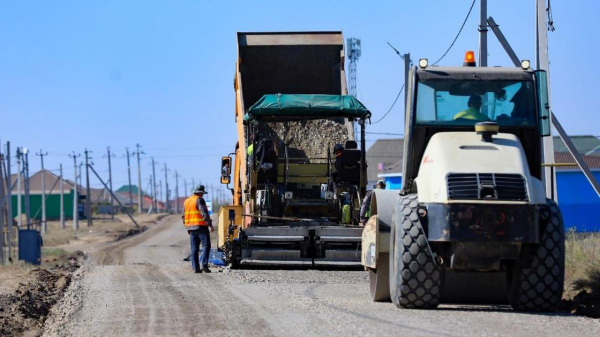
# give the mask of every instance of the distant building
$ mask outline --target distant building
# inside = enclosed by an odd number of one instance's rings
[[[580,154],[589,155],[600,155],[600,138],[590,135],[579,135],[577,136],[571,136],[569,137]],[[554,136],[554,151],[558,153],[569,153],[568,149],[562,140],[559,136]]]
[[[60,177],[49,170],[45,170],[37,172],[30,176],[30,215],[33,220],[41,220],[42,216],[42,175],[44,175],[45,182],[46,204],[46,216],[47,220],[55,220],[60,219]],[[100,213],[121,212],[118,200],[124,207],[129,208],[137,209],[137,187],[133,185],[135,193],[133,196],[133,206],[130,202],[128,188],[125,193],[119,192],[123,187],[114,193],[114,197],[112,207],[110,202],[111,198],[111,194],[107,189],[101,188],[90,188],[90,199],[93,210]],[[73,219],[73,195],[76,186],[78,197],[78,206],[80,217],[84,214],[84,207],[87,197],[87,189],[82,186],[74,184],[71,180],[64,179],[63,185],[64,193],[64,213],[65,219]],[[12,218],[17,217],[18,213],[17,174],[11,175],[12,197]],[[25,198],[24,179],[21,179],[21,214],[26,214],[25,203]],[[148,210],[152,205],[152,198],[143,193],[143,209]],[[164,203],[159,202],[159,211],[164,210]]]
[[[575,227],[579,232],[600,232],[600,198],[596,193],[583,173],[577,165],[571,167],[556,167],[556,176],[558,196],[558,202],[562,212],[566,229]],[[600,181],[600,156],[582,156],[596,179]],[[555,163],[576,163],[570,153],[555,153]]]
[[[402,161],[404,144],[404,140],[401,138],[396,139],[377,139],[374,144],[370,146],[366,153],[368,185],[369,190],[380,179],[379,174],[391,165]]]
[[[48,170],[36,172],[36,173],[30,176],[30,214],[32,218],[38,220],[42,218],[42,174],[44,174],[46,195],[46,216],[48,220],[60,219],[60,177]],[[64,215],[66,219],[73,219],[73,196],[75,183],[74,185],[72,181],[65,179],[63,183],[64,195]],[[18,216],[17,173],[11,176],[11,186],[14,186],[12,190],[12,218]],[[22,214],[26,213],[25,204],[25,200],[24,179],[21,179],[21,196]],[[83,192],[79,188],[79,196]]]

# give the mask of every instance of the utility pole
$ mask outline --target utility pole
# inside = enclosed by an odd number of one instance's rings
[[[40,152],[35,155],[40,156],[41,162],[41,171],[42,177],[41,175],[42,193],[42,201],[41,199],[42,205],[42,234],[45,234],[47,232],[46,211],[46,200],[45,187],[46,187],[45,183],[45,179],[44,160],[44,156],[48,156],[48,152],[44,153],[40,148]]]
[[[192,178],[192,189],[196,188],[195,180],[196,179]]]
[[[17,172],[18,170],[17,179],[17,194],[18,192],[17,209],[18,225],[19,229],[21,228],[22,224],[22,191],[21,182],[22,170],[21,166],[22,156],[21,148],[19,146],[16,151],[17,155]]]
[[[60,165],[60,227],[61,229],[65,229],[64,205],[64,183],[62,162]]]
[[[30,192],[29,169],[28,154],[29,152],[27,148],[23,148],[24,160],[24,179],[25,201],[25,206],[26,222],[28,226],[31,222],[30,213]]]
[[[150,213],[150,209],[153,212],[155,212],[153,196],[154,196],[153,181],[153,177],[151,174],[150,177],[149,181],[148,186],[150,189],[150,195],[152,199],[152,202],[149,211]]]
[[[178,215],[180,212],[179,195],[179,189],[178,180],[179,176],[177,171],[175,171],[176,184],[175,189],[176,207],[176,211]]]
[[[77,154],[77,156],[73,150],[73,154],[68,156],[74,159],[74,176],[73,187],[74,185],[73,194],[73,229],[77,230],[78,228],[79,230],[78,213],[78,195],[77,172],[77,158],[81,156],[80,154]]]
[[[4,264],[4,242],[5,244],[4,234],[5,230],[4,229],[5,226],[4,221],[4,204],[5,202],[0,203],[0,266]],[[5,198],[4,185],[4,177],[3,173],[4,157],[0,148],[0,200]],[[10,176],[8,182],[8,188],[10,188]]]
[[[7,195],[8,201],[7,205],[8,221],[8,234],[7,238],[8,248],[8,256],[9,260],[12,260],[12,245],[13,223],[14,219],[12,215],[12,191],[11,168],[11,159],[10,146],[10,142],[7,141],[6,148],[7,176],[7,180],[9,185],[7,189]]]
[[[480,9],[479,40],[479,63],[480,67],[487,67],[488,63],[487,62],[487,33],[488,29],[487,18],[487,0],[480,0]]]
[[[23,161],[23,168],[25,187],[25,221],[27,225],[31,224],[31,208],[29,202],[30,202],[29,197],[29,151],[27,148],[23,148],[23,152],[22,155],[25,155],[25,159]]]
[[[85,164],[82,162],[80,162],[78,167],[79,169],[78,176],[79,181],[79,185],[82,189],[83,188],[82,179],[82,166]]]
[[[142,206],[143,208],[142,199],[142,193],[141,189],[142,185],[141,175],[140,154],[143,154],[143,151],[140,150],[140,143],[136,144],[136,150],[138,169],[138,214],[142,214]]]
[[[114,204],[113,191],[112,168],[111,165],[111,156],[110,147],[107,147],[107,153],[109,172],[109,178],[110,198],[110,203],[111,221],[114,221],[114,207],[113,202]]]
[[[93,225],[92,219],[91,200],[90,188],[89,163],[89,153],[92,151],[88,151],[87,148],[84,151],[85,155],[86,177],[86,205],[87,203],[86,211],[87,221],[88,227],[94,226]]]
[[[128,174],[128,186],[130,202],[131,211],[130,211],[133,215],[133,201],[132,197],[133,193],[132,194],[131,176],[130,157],[130,155],[128,147],[126,147],[127,164]],[[138,189],[141,189],[141,186],[138,186]]]
[[[536,0],[536,69],[547,71],[548,103],[551,104],[550,85],[549,60],[548,58],[547,15],[546,6],[547,0]],[[546,187],[546,194],[547,198],[551,198],[557,201],[556,179],[555,172],[551,167],[547,166],[544,169],[543,181]],[[542,141],[543,155],[543,162],[549,164],[555,164],[553,139],[552,132],[552,128],[550,128],[550,137],[543,137]],[[553,117],[553,113],[550,113],[550,124],[554,124]]]
[[[404,91],[405,101],[404,99],[405,104],[404,105],[406,109],[407,96],[408,92],[409,91],[407,91],[409,79],[410,65],[411,64],[410,53],[406,53],[400,57],[404,60]]]
[[[154,213],[156,213],[158,212],[157,207],[158,209],[158,204],[156,198],[157,197],[156,192],[156,181],[155,166],[155,162],[153,157],[151,157],[152,165],[152,170],[153,172],[152,176],[153,182],[153,203]]]
[[[164,165],[165,177],[165,206],[167,213],[170,211],[169,198],[169,194],[168,175],[168,170],[166,162]]]
[[[163,188],[162,181],[163,180],[159,180],[159,189],[158,196],[159,198],[162,197]],[[157,201],[158,203],[158,200]]]
[[[184,196],[186,196],[187,197],[190,192],[187,187],[187,181],[188,180],[184,179],[184,193],[185,191]]]

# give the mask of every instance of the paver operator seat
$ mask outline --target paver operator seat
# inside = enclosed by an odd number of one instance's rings
[[[343,184],[347,184],[358,185],[360,182],[360,166],[361,154],[356,141],[350,140],[345,143],[345,149],[342,153],[340,159],[340,164],[337,168],[339,177],[339,183]]]

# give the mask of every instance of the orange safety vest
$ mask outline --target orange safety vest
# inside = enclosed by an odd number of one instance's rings
[[[197,206],[199,196],[195,195],[192,195],[185,200],[184,205],[184,224],[187,230],[199,229],[199,226],[208,226],[208,224],[202,216],[200,211]]]

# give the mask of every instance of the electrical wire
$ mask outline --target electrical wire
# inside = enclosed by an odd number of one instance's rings
[[[554,32],[555,30],[553,17],[552,12],[551,2],[552,1],[548,0],[548,3],[546,11],[547,11],[548,20],[547,27],[548,31]]]
[[[453,41],[444,54],[434,63],[431,65],[435,65],[443,59],[454,45],[461,33],[471,13],[473,8],[476,1],[477,0],[473,0],[473,1],[469,10],[466,17],[465,18],[460,29],[455,37]]]
[[[393,133],[377,132],[364,132],[367,134],[384,135],[392,135],[403,136],[404,134],[397,133]]]
[[[404,85],[403,84],[399,92],[392,105],[384,115],[378,120],[370,124],[372,125],[377,123],[383,120],[391,111],[395,105],[404,89]]]

